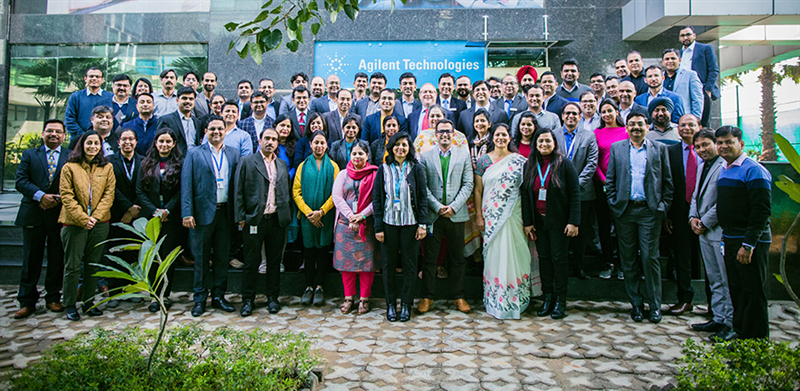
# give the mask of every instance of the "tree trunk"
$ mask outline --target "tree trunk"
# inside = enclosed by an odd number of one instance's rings
[[[776,161],[777,157],[776,146],[774,140],[774,136],[776,128],[776,114],[774,90],[774,86],[776,79],[776,75],[774,71],[774,65],[770,64],[761,68],[762,71],[759,77],[762,87],[762,93],[761,112],[762,118],[761,135],[762,150],[760,158],[761,161]]]

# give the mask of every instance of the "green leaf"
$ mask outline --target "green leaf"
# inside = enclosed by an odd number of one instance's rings
[[[94,274],[95,277],[100,277],[120,279],[130,281],[134,283],[138,283],[139,281],[129,275],[125,273],[113,271],[100,271]]]
[[[140,236],[144,239],[148,239],[147,233],[147,229],[146,228],[148,223],[148,219],[142,217],[135,220],[134,220],[133,224],[133,228],[134,228],[138,231]]]
[[[286,34],[288,38],[290,41],[294,41],[296,38],[296,34],[294,30],[291,30],[287,29],[286,32]]]
[[[156,273],[156,281],[159,281],[161,276],[169,269],[172,263],[176,260],[178,256],[181,252],[180,246],[175,248],[159,266]]]
[[[272,9],[271,14],[277,14],[281,13],[282,9],[282,6],[277,6],[276,8]]]
[[[320,28],[320,24],[318,23],[313,23],[311,27],[311,31],[313,35],[317,35],[317,32],[318,34]]]
[[[777,187],[786,193],[796,202],[800,203],[800,184],[794,182],[789,178],[783,175],[779,175],[779,180],[775,183]]]
[[[224,25],[225,29],[229,32],[232,32],[238,28],[239,24],[234,22],[231,22]]]
[[[112,253],[124,251],[135,251],[140,249],[142,244],[138,243],[129,243],[127,244],[115,246],[109,249],[108,250],[109,253]]]
[[[296,38],[300,43],[304,43],[302,32],[302,25],[300,25],[298,30],[296,30]]]
[[[800,155],[797,151],[786,138],[778,133],[774,133],[774,138],[779,147],[781,151],[797,172],[800,173]]]
[[[249,44],[248,44],[240,51],[238,53],[241,59],[245,59],[249,53]]]
[[[335,23],[337,19],[338,13],[337,11],[331,11],[329,14],[331,22],[331,23]]]
[[[297,30],[298,26],[297,20],[292,18],[287,18],[287,26],[289,30]]]
[[[226,54],[230,52],[231,48],[232,50],[235,45],[235,43],[232,39],[229,44],[229,46],[226,52]]]
[[[279,47],[282,40],[282,33],[279,29],[275,29],[270,32],[265,38],[264,43],[270,50],[275,49]]]
[[[128,224],[120,223],[114,223],[114,226],[128,231],[135,234],[138,237],[144,240],[148,239],[147,238],[144,232],[141,232],[137,230],[134,226]],[[146,219],[142,218],[140,219],[144,220],[146,223]]]
[[[782,278],[780,274],[774,273],[773,274],[778,281],[782,284],[784,284],[783,278]]]
[[[148,223],[146,227],[147,236],[150,240],[154,242],[158,240],[158,237],[161,230],[161,221],[160,217],[153,217]]]
[[[262,61],[262,56],[263,52],[261,47],[260,46],[260,42],[250,42],[250,54],[253,59],[256,63],[256,64],[260,65]]]
[[[295,52],[298,50],[299,46],[299,42],[296,40],[292,40],[288,42],[287,42],[286,46],[290,51]]]
[[[126,261],[116,256],[106,255],[106,258],[114,262],[119,265],[124,269],[128,270],[129,274],[135,278],[137,277],[136,273],[136,269]],[[103,265],[103,267],[113,270],[117,270],[113,266],[109,265]]]
[[[280,19],[279,15],[278,17],[275,17],[270,24],[270,26],[269,28],[271,29],[279,23]]]
[[[261,9],[264,9],[270,6],[273,2],[273,0],[270,0],[268,1],[262,5]]]
[[[316,2],[317,1],[313,1],[308,4],[307,8],[313,10],[318,10],[318,6]]]
[[[267,19],[270,14],[270,12],[269,10],[265,10],[260,13],[259,14],[253,21],[255,23],[260,23]]]
[[[345,13],[351,20],[355,21],[357,12],[357,9],[353,7],[350,5],[346,4],[343,9]]]

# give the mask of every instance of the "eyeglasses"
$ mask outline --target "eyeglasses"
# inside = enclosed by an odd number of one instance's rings
[[[563,112],[563,115],[566,116],[578,116],[581,114],[577,112]]]
[[[436,132],[439,133],[453,133],[453,129],[437,129]]]

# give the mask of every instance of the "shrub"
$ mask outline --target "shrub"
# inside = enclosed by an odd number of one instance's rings
[[[305,386],[308,374],[319,360],[311,351],[311,340],[301,333],[284,332],[279,334],[258,330],[248,332],[222,328],[207,332],[194,324],[166,330],[159,353],[155,358],[151,376],[147,366],[149,347],[155,340],[157,331],[130,327],[120,332],[98,329],[69,341],[56,345],[42,355],[41,361],[31,365],[11,381],[11,390],[57,390],[64,391],[113,390],[136,391],[167,390],[172,391],[193,390],[296,390]]]
[[[710,347],[689,339],[683,346],[685,356],[682,360],[683,365],[677,378],[679,390],[724,390],[728,391],[763,390],[797,390],[800,386],[800,349],[791,347],[786,343],[772,342],[766,339],[750,340],[737,340],[727,343],[716,344]]]

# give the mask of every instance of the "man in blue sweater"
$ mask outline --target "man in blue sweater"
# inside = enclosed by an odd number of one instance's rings
[[[769,272],[768,259],[771,236],[769,221],[771,213],[771,176],[765,167],[748,157],[743,151],[742,130],[736,127],[724,126],[715,131],[716,143],[719,154],[725,161],[724,170],[719,174],[718,185],[717,214],[719,224],[722,228],[723,252],[733,308],[733,330],[731,335],[720,337],[724,340],[764,338],[769,338],[769,323],[767,295]]]
[[[99,68],[94,67],[87,69],[85,77],[86,88],[75,92],[71,94],[68,100],[65,115],[65,125],[70,138],[69,150],[74,148],[78,138],[91,127],[91,121],[92,111],[95,107],[103,105],[112,107],[113,93],[101,89],[104,82],[103,72]]]

